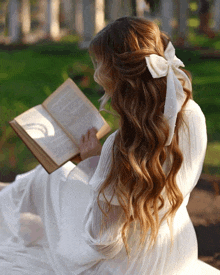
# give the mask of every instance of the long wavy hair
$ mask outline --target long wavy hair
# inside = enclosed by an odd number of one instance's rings
[[[175,132],[171,145],[165,147],[169,132],[169,125],[163,114],[166,94],[166,77],[153,79],[147,67],[145,57],[154,54],[164,57],[164,53],[169,41],[168,36],[163,33],[156,24],[143,18],[133,17],[122,17],[109,24],[97,34],[91,42],[89,48],[89,52],[95,66],[94,79],[104,88],[105,93],[100,100],[100,111],[104,109],[107,102],[111,97],[111,105],[118,115],[120,127],[113,144],[111,170],[99,190],[97,202],[103,214],[108,217],[100,205],[99,197],[102,192],[108,206],[107,214],[111,208],[111,203],[105,198],[104,189],[113,184],[114,190],[119,203],[124,211],[124,221],[121,233],[128,257],[131,255],[127,240],[131,223],[136,226],[138,222],[141,230],[139,245],[143,246],[149,229],[151,228],[150,245],[155,244],[161,223],[167,218],[171,218],[171,225],[168,220],[173,247],[173,232],[171,226],[176,212],[183,201],[183,196],[176,182],[176,176],[183,161],[183,155],[179,147],[178,131],[184,121],[183,109],[190,98],[192,99],[192,92],[184,87],[186,99],[177,117]],[[170,204],[170,208],[159,222],[158,212],[164,207],[164,198],[160,195],[164,187]],[[168,156],[171,156],[173,161],[168,176],[164,172],[162,166]],[[182,69],[188,76],[192,80],[189,72]],[[181,80],[182,84],[184,88],[183,80]]]

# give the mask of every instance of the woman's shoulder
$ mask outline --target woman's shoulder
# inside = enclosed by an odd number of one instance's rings
[[[197,104],[199,103],[196,103],[193,99],[189,99],[184,109],[184,111],[201,111],[201,107]]]
[[[201,118],[205,119],[205,116],[201,108],[198,103],[196,103],[193,99],[189,99],[185,107],[183,112],[186,114],[190,115],[189,116],[193,115],[197,117],[201,117]]]
[[[183,123],[181,128],[187,135],[188,137],[188,131],[196,138],[206,140],[207,138],[207,133],[206,118],[201,108],[194,100],[190,99],[187,103],[185,108],[183,112],[184,120],[185,123]]]

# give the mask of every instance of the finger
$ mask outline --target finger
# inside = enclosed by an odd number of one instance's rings
[[[84,143],[85,141],[85,143],[88,142],[89,138],[89,129],[85,135]]]
[[[82,145],[83,144],[85,139],[84,135],[83,134],[80,140],[80,145]]]
[[[98,131],[94,126],[93,128],[92,126],[91,131],[97,133]]]
[[[86,136],[85,142],[88,142],[93,135],[94,135],[93,132],[92,128],[91,128],[87,131]]]
[[[97,132],[98,132],[96,128],[94,126],[90,131],[90,135],[94,137],[95,137]]]

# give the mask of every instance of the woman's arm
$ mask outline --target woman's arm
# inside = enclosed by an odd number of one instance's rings
[[[201,174],[204,161],[206,153],[207,145],[207,136],[206,119],[200,107],[194,104],[193,108],[189,111],[185,111],[186,115],[184,119],[187,124],[189,128],[189,133],[184,124],[179,133],[179,145],[181,150],[183,154],[184,160],[181,167],[179,173],[178,171],[177,178],[178,186],[183,194],[184,198],[190,193],[191,193],[194,188],[198,182],[199,178]]]
[[[123,247],[123,243],[121,235],[121,231],[124,219],[124,211],[120,206],[116,205],[111,205],[111,209],[108,214],[108,217],[106,218],[100,209],[96,200],[97,196],[97,192],[93,198],[93,201],[85,216],[84,221],[84,234],[83,234],[85,242],[95,251],[99,253],[99,259],[111,259],[119,253]],[[108,211],[108,204],[100,199],[100,205],[102,209],[106,212]],[[100,225],[103,218],[106,224],[101,232],[102,225]]]
[[[121,236],[121,230],[124,220],[124,212],[119,203],[116,196],[115,194],[111,202],[111,209],[108,214],[108,217],[106,218],[99,207],[97,200],[98,192],[99,188],[104,181],[110,169],[112,160],[111,156],[112,148],[115,137],[115,132],[108,137],[103,146],[102,151],[98,165],[95,172],[89,182],[89,184],[93,191],[93,199],[90,206],[88,208],[84,218],[84,239],[87,244],[94,250],[94,254],[98,252],[98,256],[97,260],[104,259],[108,259],[112,258],[119,253],[123,246],[123,242]],[[113,184],[104,190],[106,198],[110,201],[113,194]],[[108,205],[102,195],[100,195],[100,205],[104,212],[108,212]],[[103,232],[100,232],[101,228],[101,223],[103,217],[106,223],[106,227],[103,228]]]

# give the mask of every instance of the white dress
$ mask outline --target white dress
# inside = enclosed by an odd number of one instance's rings
[[[190,138],[183,127],[180,133],[180,146],[184,155],[184,162],[177,176],[177,183],[184,197],[184,201],[176,214],[173,227],[174,237],[174,246],[170,253],[171,238],[167,220],[163,223],[160,229],[155,247],[146,253],[144,253],[148,246],[148,235],[144,249],[135,253],[131,253],[131,259],[129,263],[120,233],[122,223],[121,219],[123,212],[115,196],[112,202],[112,209],[107,228],[101,237],[97,237],[100,226],[100,221],[102,213],[96,202],[97,191],[107,175],[111,161],[111,151],[116,131],[108,137],[103,146],[101,156],[91,157],[76,165],[70,162],[49,175],[40,165],[31,171],[16,177],[15,181],[0,192],[0,275],[46,275],[69,275],[73,274],[94,275],[175,275],[189,274],[198,275],[220,275],[220,271],[198,260],[198,244],[194,228],[186,208],[190,194],[197,183],[201,173],[207,146],[207,137],[205,117],[200,108],[194,101],[190,100],[185,111],[187,123],[189,123]],[[32,232],[23,232],[20,226],[20,216],[21,212],[29,212],[39,216],[43,224],[44,233],[42,238],[37,239],[36,235],[41,235],[40,231]],[[129,235],[129,247],[135,248],[137,237]],[[164,191],[163,193],[166,203],[160,214],[160,218],[167,210],[168,205]],[[109,188],[105,193],[107,198],[111,199],[111,191]],[[169,164],[167,160],[163,167],[164,171],[168,171]],[[105,202],[101,200],[101,205],[107,209]],[[34,233],[36,241],[29,239]]]

